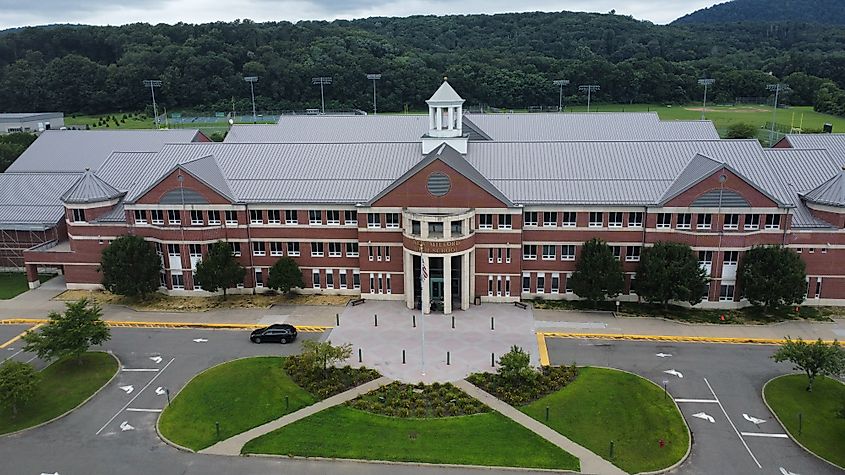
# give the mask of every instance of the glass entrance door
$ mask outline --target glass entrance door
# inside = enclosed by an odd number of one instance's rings
[[[442,278],[431,278],[431,299],[432,307],[442,310],[444,295],[444,283]]]

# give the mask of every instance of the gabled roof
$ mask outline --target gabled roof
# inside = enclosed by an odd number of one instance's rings
[[[818,204],[839,207],[845,207],[845,166],[838,174],[802,196],[806,201]]]
[[[464,101],[444,78],[444,81],[431,97],[426,102],[429,104],[440,104],[463,103]]]
[[[132,197],[132,202],[136,201],[143,196],[169,176],[176,170],[182,170],[201,182],[225,198],[232,202],[238,201],[235,195],[229,186],[228,182],[222,173],[213,155],[204,155],[197,158],[173,165],[171,168],[161,175],[139,193]]]
[[[62,195],[61,200],[66,203],[71,204],[93,203],[104,202],[121,197],[125,194],[98,177],[89,170],[86,170],[84,174]]]
[[[459,152],[450,146],[444,143],[428,154],[420,161],[369,201],[367,205],[371,205],[398,187],[434,161],[439,160],[454,170],[480,187],[498,200],[510,207],[514,206],[510,199],[506,196],[475,168],[468,162],[464,158]]]
[[[788,134],[781,140],[786,140],[793,148],[800,149],[822,149],[826,150],[839,166],[845,166],[845,133],[822,133],[820,134]]]
[[[42,230],[51,228],[64,217],[65,209],[59,197],[69,189],[79,178],[79,173],[0,173],[0,229],[31,230]]]

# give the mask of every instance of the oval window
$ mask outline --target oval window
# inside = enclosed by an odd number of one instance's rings
[[[438,172],[436,172],[431,174],[428,178],[427,188],[430,194],[437,196],[443,196],[449,192],[451,185],[449,177],[445,174]]]

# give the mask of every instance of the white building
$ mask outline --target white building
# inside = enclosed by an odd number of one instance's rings
[[[64,120],[63,113],[59,112],[46,112],[44,113],[0,113],[0,133],[29,132],[41,132],[45,130],[57,130],[64,126]]]

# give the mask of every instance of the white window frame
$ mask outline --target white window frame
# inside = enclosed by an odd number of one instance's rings
[[[672,217],[672,213],[657,213],[656,220],[656,229],[670,229],[671,227]]]
[[[509,214],[499,214],[498,229],[508,229],[506,230],[512,229],[512,216]]]
[[[507,263],[511,263],[511,248],[509,247],[505,249],[505,254],[506,254],[505,258],[505,262]]]
[[[523,260],[537,260],[537,245],[531,244],[523,245]]]
[[[224,219],[225,217],[225,224],[228,225],[238,225],[237,212],[238,211],[232,210],[227,210],[226,209]],[[230,219],[233,218],[235,219]]]
[[[328,289],[334,289],[334,271],[331,269],[326,269],[325,274],[325,278],[326,282],[325,287]]]
[[[643,212],[628,212],[628,223],[627,227],[632,228],[643,228],[643,222],[644,216]]]
[[[254,279],[255,287],[258,288],[262,288],[264,287],[263,278],[263,271],[261,268],[258,268],[254,269]]]
[[[319,226],[323,224],[322,221],[322,210],[309,210],[308,213],[309,225],[315,226]]]
[[[385,228],[392,229],[396,229],[400,228],[401,217],[399,213],[385,213]]]
[[[561,223],[561,227],[577,227],[577,212],[573,212],[562,212]]]
[[[163,225],[164,223],[164,214],[162,210],[151,210],[151,223],[155,225]]]
[[[739,214],[734,213],[731,213],[723,215],[724,222],[723,229],[726,230],[738,230],[739,226]],[[734,222],[729,222],[729,217],[736,218],[730,220]]]
[[[544,211],[543,214],[543,227],[556,227],[557,223],[558,213],[553,211]]]
[[[138,209],[134,210],[134,215],[135,223],[138,224],[147,224],[146,211],[147,210],[136,210]]]
[[[341,269],[338,271],[339,283],[339,288],[342,289],[347,289],[347,272],[345,269]]]
[[[220,225],[221,223],[220,216],[220,212],[217,210],[209,210],[207,216],[209,226],[210,225]]]
[[[679,229],[691,229],[691,213],[678,213],[677,215],[676,228]]]
[[[550,289],[552,294],[559,294],[560,292],[560,274],[558,273],[552,273],[551,278],[551,289]]]
[[[536,292],[538,294],[545,293],[545,273],[540,272],[536,274],[536,278],[535,282]]]
[[[287,245],[287,252],[288,256],[292,257],[296,257],[300,256],[300,243],[298,242],[288,242]]]
[[[492,248],[488,248],[488,263],[493,263],[494,261],[494,249]]]
[[[297,210],[285,210],[285,224],[288,225],[294,225],[298,224],[298,215]]]
[[[200,226],[205,224],[203,218],[203,214],[201,210],[190,210],[191,226]]]
[[[340,225],[340,210],[326,210],[326,225]]]
[[[353,210],[345,210],[344,213],[344,225],[356,225],[357,227],[357,211]]]
[[[266,248],[263,241],[253,241],[252,244],[252,248],[253,256],[265,256],[266,254]]]
[[[359,244],[356,242],[348,242],[350,243],[346,243],[346,256],[349,257],[359,257]]]
[[[622,212],[615,211],[611,212],[608,212],[608,228],[619,228],[623,227],[624,213]]]
[[[780,229],[780,214],[766,214],[765,229],[770,230],[776,229]]]
[[[250,224],[255,224],[259,225],[263,224],[263,214],[262,210],[257,210],[253,209],[251,210],[250,211]]]
[[[556,256],[557,254],[556,250],[557,246],[553,244],[544,244],[542,247],[542,260],[556,260]],[[547,253],[550,249],[551,253]]]
[[[574,261],[576,258],[576,246],[572,244],[565,244],[561,246],[561,261]]]
[[[588,227],[593,228],[599,228],[603,227],[604,213],[602,212],[598,212],[592,211],[589,215],[589,220]],[[599,220],[595,222],[594,218],[597,216]]]
[[[710,213],[697,213],[697,222],[696,229],[703,230],[710,230],[712,227],[712,219],[713,215]]]
[[[342,243],[338,242],[329,242],[328,245],[329,249],[328,256],[331,257],[342,257],[342,252],[343,248]]]
[[[322,284],[319,269],[313,269],[312,272],[312,288],[318,289],[321,288]]]
[[[267,210],[267,223],[274,225],[281,225],[281,214],[280,210],[276,209],[274,210]]]
[[[184,290],[184,275],[180,272],[171,272],[171,284],[173,289],[176,290]],[[178,276],[181,282],[180,284],[176,284],[176,277]]]
[[[361,285],[360,284],[360,271],[358,270],[353,270],[353,288],[356,289],[360,289]]]
[[[283,256],[284,249],[282,245],[284,243],[276,241],[272,241],[274,242],[270,242],[270,255],[273,256]]]
[[[759,230],[759,214],[745,214],[743,221],[743,230]]]
[[[168,209],[167,212],[168,221],[168,225],[181,225],[181,214],[179,210],[175,209]]]
[[[368,213],[367,218],[367,228],[372,229],[376,229],[381,228],[381,223],[380,214],[376,213]]]
[[[493,229],[493,215],[489,213],[478,214],[478,229]]]
[[[641,252],[642,246],[627,246],[626,251],[625,262],[636,262],[640,261]]]
[[[312,241],[310,245],[311,249],[311,257],[324,257],[325,254],[324,249],[324,244],[321,242]]]
[[[524,226],[538,226],[538,212],[534,211],[526,211],[524,214]]]

